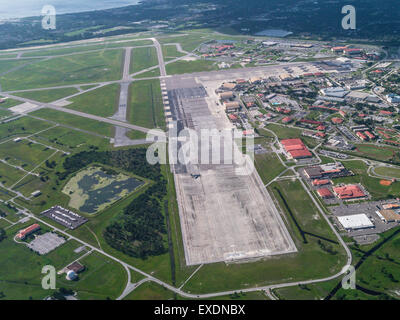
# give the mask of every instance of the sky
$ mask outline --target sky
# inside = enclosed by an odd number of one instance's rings
[[[44,5],[51,5],[55,7],[57,14],[67,13],[89,11],[101,9],[106,9],[123,6],[137,4],[140,0],[12,0],[14,1],[6,0],[0,0],[0,20],[12,18],[18,18],[30,16],[40,16]]]

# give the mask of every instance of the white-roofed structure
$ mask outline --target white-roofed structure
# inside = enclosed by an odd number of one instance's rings
[[[374,228],[374,224],[373,223],[368,217],[366,214],[354,214],[356,215],[341,216],[337,217],[342,226],[347,230],[356,230],[361,229]]]

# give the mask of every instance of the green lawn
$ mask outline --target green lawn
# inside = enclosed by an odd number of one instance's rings
[[[120,88],[120,84],[112,84],[100,88],[77,96],[68,101],[74,102],[72,104],[67,106],[67,108],[80,111],[86,113],[97,115],[97,116],[108,117],[112,116],[117,111],[119,98]]]
[[[10,108],[15,106],[19,104],[22,104],[22,102],[16,100],[10,99],[6,99],[4,102],[0,103],[0,107],[3,108]],[[0,99],[2,98],[0,95]]]
[[[209,37],[203,35],[195,34],[192,34],[188,35],[172,37],[161,37],[157,40],[161,43],[159,44],[176,43],[180,43],[183,49],[184,50],[190,52],[194,50],[201,44],[209,40]]]
[[[20,97],[29,99],[45,103],[48,103],[56,101],[68,96],[75,94],[79,92],[76,88],[67,88],[48,90],[33,91],[16,93],[15,95]]]
[[[130,73],[135,73],[148,68],[158,65],[157,51],[156,51],[155,47],[147,47],[145,48],[134,48],[132,51],[130,70]]]
[[[16,120],[6,123],[0,124],[0,141],[10,140],[14,137],[19,136],[24,136],[33,134],[50,127],[51,125],[43,121],[35,119],[28,117],[21,117]]]
[[[42,109],[31,113],[32,116],[36,116],[45,119],[53,121],[57,123],[69,126],[91,132],[101,135],[109,137],[113,136],[114,129],[112,125],[94,120],[85,118],[60,111],[51,109]]]
[[[5,296],[4,299],[11,300],[19,299],[24,300],[32,299],[37,300],[42,299],[53,292],[42,289],[41,284],[42,277],[45,276],[41,272],[43,266],[47,265],[51,265],[55,267],[57,271],[81,256],[86,252],[75,253],[73,250],[82,245],[73,240],[69,241],[60,247],[46,255],[41,256],[31,251],[24,245],[15,243],[12,238],[18,230],[35,222],[31,221],[22,225],[17,225],[7,230],[7,239],[0,243],[0,287]],[[78,297],[82,299],[104,299],[108,297],[115,299],[121,294],[125,286],[127,280],[127,276],[126,272],[122,266],[106,257],[97,253],[92,253],[91,255],[84,257],[81,261],[87,269],[79,277],[79,281],[66,281],[65,274],[57,276],[57,288],[64,287],[78,292]]]
[[[380,167],[378,167],[374,170],[376,174],[382,175],[387,177],[391,177],[400,179],[400,169],[398,168]]]
[[[277,155],[271,151],[268,147],[264,145],[264,146],[269,151],[265,154],[255,154],[255,166],[264,184],[267,184],[285,170],[285,168],[280,161]],[[255,143],[259,143],[257,140]]]
[[[0,286],[1,290],[5,295],[4,299],[11,300],[19,299],[28,300],[30,296],[34,299],[41,299],[51,293],[51,292],[42,289],[41,284],[41,280],[43,276],[41,272],[43,266],[48,265],[53,265],[58,270],[63,267],[68,263],[80,256],[72,251],[78,247],[78,243],[74,241],[68,242],[57,249],[57,251],[41,256],[31,251],[25,245],[14,243],[13,238],[17,231],[34,223],[32,220],[24,224],[18,224],[6,230],[7,238],[0,243]]]
[[[130,123],[148,128],[165,128],[165,123],[161,93],[160,83],[158,79],[153,80],[145,80],[133,82],[130,87],[128,117]]]
[[[158,284],[153,282],[145,282],[123,299],[126,300],[166,300],[173,299],[174,297],[174,293]]]
[[[185,53],[179,52],[177,49],[176,45],[163,45],[162,48],[164,59],[166,62],[174,59],[178,57],[181,57],[185,55]]]
[[[0,60],[0,74],[4,72],[6,72],[12,69],[17,67],[31,62],[33,60]],[[4,88],[3,89],[4,91]]]
[[[2,85],[2,89],[6,91],[59,86],[64,85],[85,83],[106,81],[117,80],[121,78],[122,50],[111,50],[109,51],[79,54],[70,56],[58,57],[47,60],[34,63],[0,78]]]
[[[139,79],[146,78],[156,77],[160,76],[160,70],[158,67],[154,69],[149,71],[138,74],[135,76],[133,77],[136,79],[141,78]]]
[[[93,146],[99,147],[103,149],[110,146],[109,139],[99,137],[85,133],[80,131],[74,130],[60,126],[58,126],[42,133],[35,137],[35,140],[45,144],[53,145],[62,150],[81,151],[86,150],[88,147]]]
[[[19,142],[10,141],[5,143],[0,144],[0,159],[4,159],[10,164],[23,167],[25,170],[29,171],[36,167],[40,163],[46,160],[49,156],[55,152],[54,150],[51,150],[42,145],[23,140]]]
[[[65,274],[60,278],[58,280],[59,285],[73,290],[78,292],[78,298],[83,300],[102,299],[106,299],[108,298],[115,299],[122,294],[128,279],[126,271],[120,264],[101,254],[95,252],[85,257],[80,261],[87,269],[79,275],[79,280],[71,282],[65,279]]]
[[[197,72],[212,71],[219,70],[218,67],[214,61],[205,60],[185,61],[181,60],[166,65],[166,70],[167,74],[171,75],[178,74],[193,73]]]
[[[398,148],[388,146],[386,147],[379,147],[374,145],[366,144],[359,144],[361,145],[356,145],[356,147],[357,155],[366,157],[380,161],[392,161],[390,160],[400,161],[400,159],[398,155]]]
[[[277,135],[279,139],[285,139],[300,138],[301,136],[302,131],[301,129],[293,128],[275,124],[267,124],[266,128],[272,131]]]

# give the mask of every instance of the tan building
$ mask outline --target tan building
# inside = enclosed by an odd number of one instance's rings
[[[224,103],[226,112],[232,112],[239,111],[240,107],[240,103],[236,101],[232,102],[226,102]]]
[[[400,220],[400,215],[396,213],[392,210],[388,210],[390,209],[386,210],[381,210],[380,213],[383,217],[385,221],[385,222],[389,223],[390,222],[399,222]]]
[[[224,92],[220,94],[220,99],[223,100],[228,100],[232,98],[234,98],[234,93],[231,91],[226,91],[228,92]]]
[[[236,84],[234,83],[225,83],[222,85],[222,89],[226,90],[230,90],[231,91],[235,89],[236,88]]]

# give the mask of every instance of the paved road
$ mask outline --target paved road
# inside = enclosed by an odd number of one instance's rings
[[[160,44],[156,38],[151,38],[156,48],[159,64],[160,71],[160,75],[163,77],[167,75],[165,67],[165,63],[164,61],[162,49]]]
[[[20,101],[24,102],[28,102],[40,106],[59,111],[94,120],[101,122],[107,123],[113,125],[123,127],[134,130],[143,132],[148,133],[151,129],[127,123],[112,119],[102,117],[66,108],[57,106],[53,104],[46,103],[42,103],[34,100],[19,97],[9,94],[2,93],[3,96]]]

